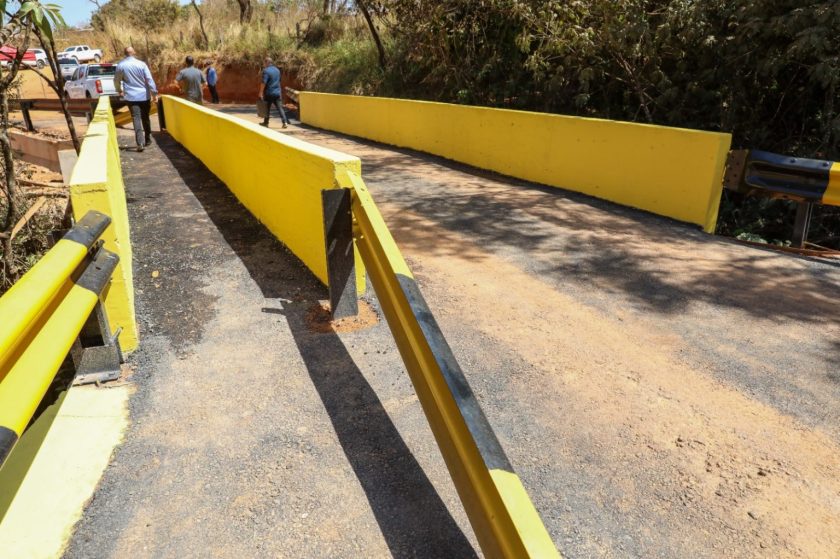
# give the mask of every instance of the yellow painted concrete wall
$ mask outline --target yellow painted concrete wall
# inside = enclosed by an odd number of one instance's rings
[[[132,266],[132,253],[125,190],[121,171],[119,149],[116,132],[108,98],[103,96],[99,102],[95,115],[87,130],[70,182],[71,201],[75,218],[79,219],[90,210],[97,210],[111,217],[112,223],[102,236],[105,248],[119,255],[120,261],[104,296],[104,305],[112,331],[122,326],[120,341],[123,351],[130,352],[138,346],[138,332],[136,326]]]
[[[321,190],[341,187],[338,179],[348,171],[360,172],[361,166],[358,158],[307,143],[297,139],[174,97],[164,96],[164,113],[168,132],[202,162],[229,188],[245,207],[299,258],[323,283],[327,284],[326,256],[321,197]],[[357,285],[361,293],[364,288],[364,271],[361,259],[356,255]]]
[[[731,135],[650,125],[528,112],[408,100],[300,92],[301,120],[306,124],[397,146],[411,148],[510,176],[575,191],[701,226],[708,232],[714,231],[721,193],[725,159],[731,143]]]

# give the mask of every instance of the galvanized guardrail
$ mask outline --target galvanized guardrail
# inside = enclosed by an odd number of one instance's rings
[[[734,150],[729,153],[724,178],[724,185],[727,189],[745,194],[759,195],[771,198],[792,200],[799,203],[794,229],[793,244],[800,247],[805,245],[814,204],[840,206],[840,163],[831,161],[793,157],[757,150]]]
[[[351,193],[356,243],[386,319],[459,495],[483,552],[487,558],[559,557],[559,553],[519,478],[513,469],[468,383],[457,361],[361,177],[351,172],[347,172]]]
[[[71,229],[0,299],[0,413],[0,468],[28,425],[62,364],[91,317],[119,259],[118,255],[101,248],[97,241],[111,222],[109,216],[91,210]]]

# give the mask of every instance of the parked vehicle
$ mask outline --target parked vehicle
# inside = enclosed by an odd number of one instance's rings
[[[117,94],[114,85],[114,78],[116,71],[116,65],[112,64],[91,64],[87,65],[79,65],[70,80],[65,83],[65,90],[69,98],[78,99],[88,98],[89,99],[96,99],[104,95],[108,96]]]
[[[24,57],[23,63],[29,66],[34,66],[41,69],[48,65],[48,60],[46,52],[42,49],[38,48],[33,48],[27,50]],[[34,55],[34,60],[27,60],[27,55],[31,53]]]
[[[59,57],[58,62],[62,75],[65,80],[71,80],[76,70],[80,65],[77,59],[72,58],[64,57]]]
[[[102,51],[98,49],[92,49],[87,45],[77,45],[68,47],[63,51],[62,56],[64,56],[77,59],[80,63],[91,62],[99,63],[103,56]]]
[[[2,45],[0,48],[0,64],[4,67],[13,62],[17,55],[17,48],[9,45]],[[25,52],[22,59],[22,64],[33,66],[37,65],[37,60],[34,52],[29,52],[34,49],[30,49]]]

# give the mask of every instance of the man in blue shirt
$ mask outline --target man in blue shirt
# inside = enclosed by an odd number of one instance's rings
[[[114,80],[115,89],[128,104],[132,117],[138,152],[142,152],[146,146],[151,145],[151,125],[149,115],[152,101],[156,101],[157,95],[157,88],[149,69],[145,63],[135,58],[135,50],[130,46],[125,48],[125,58],[118,63]]]
[[[205,64],[207,65],[206,80],[213,104],[219,104],[219,98],[216,86],[218,82],[218,76],[212,60],[207,60]]]
[[[285,113],[282,102],[281,70],[274,65],[271,57],[266,57],[264,61],[265,66],[262,72],[262,81],[260,89],[260,97],[267,103],[266,112],[262,126],[268,127],[270,113],[272,105],[276,106],[280,114],[282,121],[282,128],[287,128],[289,121]]]

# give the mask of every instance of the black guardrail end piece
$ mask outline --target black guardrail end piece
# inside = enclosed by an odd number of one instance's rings
[[[358,315],[358,300],[356,288],[355,257],[354,255],[350,190],[345,188],[322,190],[322,203],[327,260],[328,284],[332,317],[337,319]]]
[[[18,439],[18,435],[12,430],[4,426],[0,426],[0,466],[2,465],[16,443]]]
[[[110,278],[119,261],[119,255],[101,248],[96,254],[93,260],[75,283],[79,286],[89,290],[99,296]]]
[[[98,211],[90,210],[64,235],[63,239],[77,242],[90,249],[97,239],[104,233],[111,221],[110,217]]]

